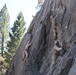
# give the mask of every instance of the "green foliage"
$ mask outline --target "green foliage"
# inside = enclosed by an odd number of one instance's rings
[[[8,29],[9,31],[9,22],[10,18],[9,15],[6,5],[6,3],[2,9],[1,8],[2,18],[2,22],[1,31],[6,34],[4,34],[5,38],[6,39],[7,39],[6,36],[7,38],[9,34]]]
[[[8,41],[7,47],[8,45],[8,50],[9,51],[5,52],[6,56],[6,61],[9,65],[14,55],[15,54],[18,47],[24,34],[26,28],[25,25],[24,17],[22,13],[23,12],[20,12],[17,17],[16,21],[14,22],[13,27],[12,27],[10,32],[9,33],[10,41]]]
[[[4,61],[4,59],[0,54],[0,62],[3,61]]]
[[[3,8],[1,10],[2,21],[0,29],[1,34],[0,37],[2,37],[2,43],[1,44],[2,56],[5,48],[6,49],[7,46],[6,43],[8,40],[9,34],[9,30],[8,32],[9,28],[9,18],[10,20],[9,15],[6,5],[6,3]]]
[[[4,75],[6,71],[6,69],[7,69],[5,64],[7,64],[5,61],[5,56],[4,51],[7,50],[7,43],[9,35],[9,30],[8,32],[9,28],[9,18],[10,20],[8,10],[6,6],[6,3],[3,8],[2,8],[0,12],[0,16],[2,17],[2,21],[0,23],[0,40],[2,40],[0,43],[1,50],[0,61],[0,75]]]
[[[6,69],[7,69],[6,66],[7,63],[5,62],[5,58],[1,56],[1,53],[0,56],[0,75],[5,75]]]
[[[9,21],[10,19],[9,15],[6,5],[6,3],[3,8],[2,8],[0,12],[2,17],[2,22],[0,22],[0,26],[1,24],[0,29],[0,39],[3,41],[1,42],[0,43],[1,50],[0,55],[0,75],[4,75],[6,71],[6,70],[9,66],[12,59],[15,54],[18,47],[24,34],[26,28],[25,25],[24,17],[21,11],[20,13],[19,13],[15,22],[14,23],[12,28],[10,30],[9,27]]]

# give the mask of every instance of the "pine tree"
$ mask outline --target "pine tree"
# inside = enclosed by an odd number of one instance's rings
[[[6,3],[3,8],[1,10],[2,17],[1,30],[1,36],[2,34],[1,38],[2,36],[2,40],[1,47],[2,53],[1,53],[3,57],[4,49],[8,48],[7,47],[7,45],[6,45],[9,35],[9,31],[8,33],[9,27],[9,15],[6,5]]]
[[[25,24],[24,17],[22,13],[23,12],[20,12],[17,17],[16,21],[14,23],[13,27],[11,28],[11,32],[9,32],[10,41],[8,41],[8,46],[7,44],[8,48],[8,51],[6,53],[6,61],[9,65],[11,61],[20,43],[23,35],[24,35],[25,29],[26,29]]]
[[[0,15],[0,42],[1,40],[0,44],[1,52],[0,57],[4,60],[3,62],[0,58],[1,64],[0,62],[1,67],[0,65],[0,71],[1,75],[4,75],[6,71],[5,64],[6,64],[5,60],[5,56],[4,51],[8,49],[6,49],[7,47],[7,42],[9,35],[9,30],[8,32],[9,28],[9,15],[8,10],[6,6],[6,3],[2,9],[1,8]]]

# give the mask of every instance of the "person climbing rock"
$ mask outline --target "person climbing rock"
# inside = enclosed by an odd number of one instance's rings
[[[62,56],[67,52],[70,47],[69,48],[68,42],[67,44],[65,40],[63,40],[62,45],[62,51],[60,53],[61,57]]]
[[[56,59],[58,58],[59,54],[59,53],[62,49],[62,48],[57,40],[55,40],[54,51],[52,56],[52,60],[51,67],[56,64]]]
[[[28,58],[28,50],[32,44],[28,42],[26,46],[25,45],[25,50],[23,52],[22,60],[23,62],[25,58]]]

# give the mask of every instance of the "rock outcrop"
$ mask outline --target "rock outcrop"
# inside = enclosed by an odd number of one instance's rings
[[[28,29],[26,34],[25,34],[23,39],[13,59],[9,68],[6,73],[6,75],[76,75],[76,0],[45,0],[44,4],[43,4],[41,9],[36,15],[32,21]],[[62,55],[60,59],[57,59],[56,64],[51,67],[52,58],[54,43],[54,36],[52,24],[52,20],[51,16],[56,17],[56,21],[55,22],[58,28],[58,35],[59,39],[58,37],[59,42],[61,42],[63,46],[64,39],[67,47],[67,51]],[[30,41],[32,45],[30,47],[28,50],[28,58],[25,58],[23,62],[22,60],[23,52],[25,49],[26,44],[27,46],[28,41]]]

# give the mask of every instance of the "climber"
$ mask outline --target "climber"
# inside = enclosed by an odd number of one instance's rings
[[[26,46],[25,45],[25,50],[23,52],[22,61],[24,61],[25,57],[28,58],[28,50],[32,44],[28,42]]]
[[[22,58],[22,61],[24,61],[25,57],[28,58],[28,52],[25,50],[24,50]]]
[[[51,67],[56,64],[56,59],[58,58],[59,54],[59,53],[62,49],[62,48],[57,40],[55,40],[54,52],[52,56],[52,60]]]
[[[59,39],[58,32],[58,27],[56,23],[56,19],[58,14],[57,12],[57,15],[53,17],[53,16],[50,17],[52,22],[53,31],[54,35],[54,41],[55,39],[54,46],[54,51],[52,56],[52,60],[51,67],[56,64],[56,60],[60,55],[60,51],[62,50],[62,46],[60,44],[58,40]]]
[[[60,54],[62,56],[65,54],[70,47],[69,46],[66,42],[65,39],[62,43],[62,50]]]
[[[26,46],[25,45],[25,50],[28,50],[29,48],[32,44],[28,42]]]

